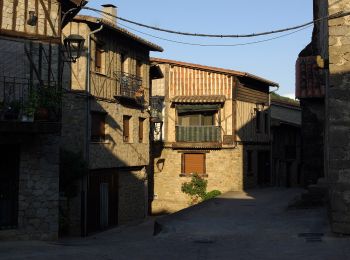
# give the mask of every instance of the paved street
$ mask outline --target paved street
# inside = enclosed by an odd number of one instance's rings
[[[283,259],[350,259],[350,238],[333,236],[329,230],[325,209],[321,208],[313,209],[287,209],[288,203],[298,194],[303,191],[298,189],[287,189],[268,188],[249,191],[247,194],[234,192],[225,194],[218,198],[175,214],[157,219],[162,228],[162,232],[156,236],[153,236],[154,219],[149,219],[142,224],[126,227],[121,227],[84,239],[73,239],[54,242],[0,242],[0,259],[117,259]]]

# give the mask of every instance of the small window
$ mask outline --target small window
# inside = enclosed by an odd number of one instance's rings
[[[142,78],[142,62],[140,60],[136,60],[136,76],[140,78]]]
[[[126,142],[130,142],[131,138],[130,140],[130,122],[131,116],[123,116],[123,141]]]
[[[252,176],[253,174],[253,151],[249,150],[247,152],[247,174],[248,176]]]
[[[105,140],[105,125],[106,113],[96,112],[91,112],[91,141],[96,142],[106,141]]]
[[[102,58],[103,52],[102,45],[100,44],[96,44],[95,61],[95,71],[101,73],[102,73]]]
[[[265,110],[264,117],[264,130],[265,134],[268,134],[269,132],[269,113],[266,111]]]
[[[139,139],[139,143],[143,143],[144,139],[143,141],[144,133],[144,122],[145,118],[139,118],[139,132],[138,130],[139,134],[138,139]]]
[[[205,154],[203,153],[186,153],[182,154],[182,173],[187,175],[192,174],[205,175],[206,171],[205,164]]]
[[[256,110],[256,132],[259,133],[261,132],[261,114],[262,112],[256,109],[255,112]]]

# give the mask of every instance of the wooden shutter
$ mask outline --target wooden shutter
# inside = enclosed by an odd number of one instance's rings
[[[146,119],[142,118],[139,118],[139,143],[142,143],[143,142],[144,130],[144,120]]]
[[[93,112],[91,114],[91,140],[94,141],[104,141],[105,139],[105,119],[106,115],[105,113]]]
[[[123,141],[125,142],[129,142],[130,138],[129,140],[130,124],[129,126],[130,122],[130,116],[123,116]]]
[[[190,154],[185,154],[183,155],[184,165],[184,173],[187,174],[195,173],[200,174],[205,174],[205,154],[196,154],[188,153]]]
[[[102,51],[103,53],[101,45],[97,44],[96,44],[95,61],[95,69],[97,72],[101,72],[102,62]]]

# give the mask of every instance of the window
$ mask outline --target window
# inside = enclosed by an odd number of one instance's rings
[[[125,142],[129,142],[131,141],[130,136],[130,122],[131,116],[123,116],[123,141]]]
[[[262,112],[256,109],[255,112],[256,110],[256,132],[259,133],[261,132],[261,114]]]
[[[95,71],[101,73],[102,73],[102,60],[103,52],[102,45],[97,43],[96,44],[95,61]]]
[[[142,62],[140,60],[136,60],[136,76],[140,78],[142,78]]]
[[[252,176],[253,174],[253,151],[249,150],[247,152],[247,174],[248,176]]]
[[[264,130],[265,134],[268,134],[269,132],[269,113],[266,111],[265,110],[264,117]]]
[[[182,173],[187,175],[196,173],[196,174],[200,175],[204,175],[206,173],[205,162],[205,154],[203,153],[186,153],[182,154]]]
[[[91,112],[91,141],[98,142],[105,141],[105,123],[106,113],[100,112]]]
[[[211,111],[209,112],[189,112],[179,113],[178,118],[179,125],[184,126],[211,126],[215,125],[215,119],[214,121],[215,116],[215,112]]]
[[[139,138],[139,143],[143,143],[144,131],[144,122],[145,118],[139,118],[139,135],[138,140]]]

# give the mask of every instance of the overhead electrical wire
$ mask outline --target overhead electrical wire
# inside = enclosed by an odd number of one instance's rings
[[[247,34],[213,34],[195,33],[176,31],[148,25],[127,19],[117,16],[111,14],[94,8],[88,7],[82,7],[82,9],[93,11],[107,15],[125,22],[133,24],[142,27],[158,31],[174,34],[187,36],[198,37],[226,38],[244,38],[255,37],[291,31],[303,28],[323,20],[330,20],[350,15],[350,12],[343,12],[343,11],[317,19],[311,21],[303,24],[286,28],[275,30],[264,32],[255,33]]]
[[[257,41],[247,42],[243,43],[229,44],[211,44],[193,43],[175,40],[153,35],[136,29],[126,25],[119,22],[118,25],[119,26],[123,27],[141,34],[151,37],[169,42],[178,44],[195,46],[206,47],[232,47],[250,45],[257,44],[270,41],[289,36],[298,32],[306,29],[312,26],[312,24],[294,31],[285,34],[270,38]],[[106,19],[110,22],[113,22],[113,20],[108,18]]]

